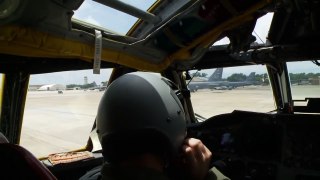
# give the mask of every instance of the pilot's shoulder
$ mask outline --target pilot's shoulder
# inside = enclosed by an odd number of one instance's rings
[[[207,176],[206,176],[205,180],[230,180],[229,178],[222,174],[219,170],[214,167],[210,169]]]

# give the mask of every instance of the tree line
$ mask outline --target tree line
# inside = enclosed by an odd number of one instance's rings
[[[76,84],[72,84],[66,85],[66,88],[71,88],[80,87],[82,89],[86,89],[90,88],[95,87],[97,86],[96,82],[91,82],[93,83],[83,84],[85,85]]]
[[[246,81],[248,77],[248,76],[242,73],[235,73],[233,74],[228,77],[224,79],[221,80],[224,80],[232,82]],[[259,82],[264,82],[268,80],[268,78],[267,73],[263,73],[265,74],[255,74],[254,78],[253,79],[254,81]],[[192,73],[191,76],[194,77],[206,77],[206,79],[208,75],[207,73],[203,73],[197,72],[196,73]]]
[[[244,81],[248,80],[249,74],[248,76],[242,73],[235,73],[226,78],[227,81],[234,82]],[[250,81],[260,82],[261,84],[264,83],[268,83],[268,77],[267,73],[263,73],[265,74],[255,74],[253,78],[252,76],[252,80],[251,78]]]
[[[320,73],[289,73],[289,75],[291,82],[296,82],[307,81],[310,79],[318,78],[320,77]],[[231,82],[246,81],[246,80],[248,77],[249,76],[242,73],[235,73],[224,79],[223,79]],[[254,81],[264,83],[268,82],[268,77],[267,73],[263,73],[265,74],[255,74],[254,78]],[[197,72],[198,73],[193,73],[192,76],[199,77],[207,77],[208,75],[207,73],[203,73]]]
[[[66,88],[71,88],[80,87],[82,89],[86,89],[96,87],[98,86],[96,82],[94,80],[92,83],[84,84],[83,85],[79,84],[72,84],[66,85]],[[101,86],[107,86],[108,82],[109,81],[104,81],[106,82],[101,82]]]
[[[299,73],[293,74],[295,73],[289,73],[289,75],[291,82],[297,82],[306,81],[310,79],[320,78],[318,77],[320,77],[320,73]]]

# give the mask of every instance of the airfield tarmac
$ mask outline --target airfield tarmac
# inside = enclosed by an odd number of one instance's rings
[[[84,147],[87,142],[88,138],[94,122],[99,102],[104,92],[94,91],[87,91],[79,90],[77,91],[66,91],[62,94],[58,94],[57,91],[45,91],[47,92],[32,91],[28,92],[23,123],[21,139],[20,143],[38,157],[46,156],[52,153],[64,152],[78,149]],[[200,90],[191,94],[191,98],[195,112],[207,118],[218,114],[231,112],[236,109],[241,110],[264,112],[268,112],[275,109],[272,93],[269,86],[249,86],[247,87],[241,87],[231,90]],[[296,92],[302,94],[307,91],[320,92],[320,86],[316,86],[312,91],[308,86],[300,86]]]

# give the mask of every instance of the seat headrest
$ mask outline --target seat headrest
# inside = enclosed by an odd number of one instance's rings
[[[57,178],[34,156],[27,150],[22,147],[21,146],[9,143],[0,143],[0,166],[1,168],[0,179],[22,179],[45,180],[56,180]]]

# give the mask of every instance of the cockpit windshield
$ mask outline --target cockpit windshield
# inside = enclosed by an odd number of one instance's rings
[[[272,92],[269,82],[269,78],[267,74],[266,67],[263,65],[252,65],[250,66],[233,67],[223,68],[209,69],[198,71],[190,71],[189,74],[193,77],[191,81],[188,81],[188,87],[191,92],[191,99],[195,113],[205,118],[208,118],[218,114],[229,113],[235,110],[253,110],[257,112],[269,112],[275,110],[275,107],[273,99]]]

